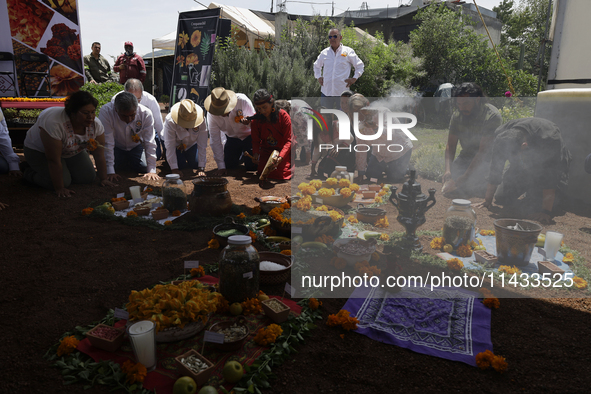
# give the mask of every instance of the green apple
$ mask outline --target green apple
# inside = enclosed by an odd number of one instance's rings
[[[201,388],[197,394],[218,394],[218,392],[216,388],[212,386],[205,386]]]
[[[235,383],[239,381],[242,377],[244,373],[244,369],[240,363],[236,361],[230,361],[225,364],[222,373],[222,375],[227,382],[231,383]]]
[[[241,304],[236,302],[230,305],[229,310],[232,315],[237,316],[243,313],[243,309],[241,305]]]
[[[173,387],[173,394],[195,394],[197,390],[197,386],[194,380],[191,377],[185,376],[178,379],[175,383]]]

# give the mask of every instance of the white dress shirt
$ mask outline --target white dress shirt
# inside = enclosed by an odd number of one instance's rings
[[[198,161],[199,167],[205,168],[206,160],[206,152],[208,140],[208,130],[206,120],[196,128],[187,129],[176,124],[169,113],[166,117],[164,124],[164,142],[166,149],[166,157],[171,169],[178,169],[178,164],[176,154],[177,147],[184,143],[188,149],[197,144],[198,154]]]
[[[7,124],[2,113],[0,108],[0,155],[4,157],[8,163],[9,171],[18,171],[19,169],[20,159],[13,150],[12,143],[10,138],[8,129]]]
[[[237,103],[234,109],[230,111],[229,116],[218,116],[207,113],[207,122],[209,129],[211,139],[210,143],[218,169],[225,169],[224,152],[225,139],[223,135],[224,133],[227,137],[244,139],[251,135],[251,130],[250,125],[245,125],[236,121],[236,117],[241,115],[245,117],[251,116],[255,114],[255,110],[249,98],[245,95],[241,93],[237,93]],[[198,164],[201,166],[201,162]]]
[[[316,79],[323,77],[323,85],[320,91],[326,96],[339,96],[347,89],[345,80],[350,78],[351,67],[355,68],[354,78],[358,79],[363,73],[364,69],[364,62],[358,57],[353,49],[341,44],[335,52],[330,46],[321,52],[314,64],[314,75]]]
[[[156,135],[163,139],[163,124],[160,106],[157,100],[154,96],[147,92],[143,90],[141,100],[138,102],[151,110],[154,121],[154,127]],[[113,96],[111,102],[114,103],[116,96],[122,92],[119,92]]]
[[[114,147],[128,151],[143,143],[146,154],[147,170],[150,173],[156,173],[156,150],[154,124],[152,113],[148,108],[139,103],[134,120],[127,124],[122,121],[115,110],[113,101],[104,105],[100,111],[99,118],[103,125],[105,130],[105,155],[107,167],[107,174],[114,174]],[[140,142],[134,142],[131,137],[137,133],[140,137]]]

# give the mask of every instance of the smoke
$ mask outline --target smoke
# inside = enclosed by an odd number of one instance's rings
[[[388,97],[374,101],[370,104],[370,108],[386,108],[391,112],[410,112],[413,107],[420,101],[422,94],[413,90],[408,89],[398,85],[390,90]]]

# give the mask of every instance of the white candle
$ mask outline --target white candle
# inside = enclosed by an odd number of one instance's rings
[[[546,257],[549,261],[553,261],[557,252],[560,247],[563,236],[564,235],[556,232],[548,231],[546,234],[544,249],[546,253]]]
[[[156,368],[156,355],[155,332],[155,325],[152,321],[143,320],[135,323],[129,327],[128,332],[131,344],[136,357],[136,361],[144,365],[149,370]]]
[[[140,186],[133,186],[129,188],[131,193],[132,199],[141,199],[141,191]]]

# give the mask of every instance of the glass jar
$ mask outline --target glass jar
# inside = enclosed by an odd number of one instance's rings
[[[477,217],[475,211],[472,209],[470,200],[458,199],[452,200],[452,205],[447,211],[444,218],[443,237],[445,240],[445,244],[451,244],[454,249],[463,244],[466,244],[470,241],[475,240],[475,235],[476,221]]]
[[[185,186],[183,182],[178,174],[168,174],[164,183],[163,182],[162,191],[163,207],[171,213],[174,211],[185,211],[187,208],[187,198]]]
[[[353,180],[351,177],[349,172],[347,172],[347,167],[345,166],[336,166],[335,169],[330,176],[331,178],[335,178],[338,180],[342,179],[346,179],[350,181],[352,184]]]
[[[235,235],[228,237],[228,245],[222,250],[219,263],[219,288],[220,292],[229,303],[242,302],[249,298],[257,298],[259,291],[260,258],[257,250],[251,244],[252,240],[250,236],[246,235]]]

